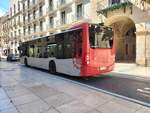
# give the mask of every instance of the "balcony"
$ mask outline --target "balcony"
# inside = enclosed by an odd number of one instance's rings
[[[74,0],[75,3],[80,3],[84,0]]]
[[[105,14],[109,11],[113,11],[121,8],[124,8],[132,6],[132,3],[127,0],[125,1],[123,1],[119,3],[107,4],[107,5],[100,2],[97,3],[97,13]]]
[[[28,25],[29,21],[28,23],[28,19],[25,19],[24,23],[23,21],[23,26],[24,26]]]
[[[54,33],[56,32],[57,28],[51,28],[49,27],[47,31],[47,32]]]
[[[46,10],[46,14],[50,16],[51,15],[52,15],[56,14],[57,10],[58,9],[54,8],[54,6],[52,7],[48,7]]]
[[[38,8],[38,4],[36,3],[32,3],[29,8],[28,10],[32,10],[31,11],[36,8]]]
[[[38,4],[45,3],[45,0],[38,0]]]
[[[149,10],[150,10],[150,0],[127,0],[129,1],[133,4],[139,8],[144,11]]]
[[[76,19],[76,21],[83,20],[85,18],[82,16],[77,16]]]
[[[25,5],[25,7],[22,12],[22,13],[26,14],[25,13],[33,11],[33,10],[38,8],[39,4],[40,3],[35,0],[35,2],[31,2],[29,5]],[[42,0],[38,0],[40,1]]]
[[[42,11],[40,12],[39,13],[39,17],[43,16],[43,11]]]
[[[50,11],[54,10],[54,6],[52,5],[53,6],[49,6],[48,9]]]
[[[18,20],[17,25],[22,26],[23,24],[23,23],[19,21]]]
[[[72,25],[68,24],[61,24],[58,28],[58,29],[63,30],[69,29],[68,28]]]
[[[63,10],[70,7],[73,2],[72,0],[59,0],[61,1],[57,2],[57,7],[59,10]]]
[[[74,24],[79,22],[90,21],[90,17],[82,15],[75,14],[77,15],[72,15],[72,18],[71,19],[73,23]]]
[[[14,28],[17,28],[17,24],[15,22],[13,25]]]
[[[48,16],[56,14],[57,10],[56,9],[54,10],[49,11],[49,9],[47,9],[47,15],[50,15]]]
[[[37,19],[35,20],[40,20],[45,19],[45,15],[39,13],[39,15]]]

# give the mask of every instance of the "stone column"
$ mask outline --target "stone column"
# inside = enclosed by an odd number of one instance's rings
[[[150,45],[149,47],[150,43],[150,31],[146,29],[145,25],[146,27],[146,24],[144,23],[139,23],[141,24],[136,24],[136,63],[143,66],[150,66]]]
[[[116,50],[116,59],[117,61],[121,61],[124,60],[124,48],[123,50],[124,46],[123,48],[124,44],[123,37],[121,31],[120,33],[119,28],[115,27],[117,28],[114,28],[114,33],[115,31],[114,35],[115,33],[115,44],[116,48],[115,46]]]
[[[146,33],[146,64],[145,65],[149,67],[150,67],[150,30],[147,30]]]

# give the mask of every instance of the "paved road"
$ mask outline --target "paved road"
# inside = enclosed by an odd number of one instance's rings
[[[66,75],[62,74],[58,74],[55,76],[59,76],[63,78],[67,78],[67,79],[79,82],[96,88],[99,89],[100,89],[113,93],[123,96],[140,101],[150,105],[150,83],[149,79],[141,78],[143,79],[139,78],[133,77],[135,78],[128,77],[128,75],[120,75],[120,77],[119,78],[119,74],[115,73],[109,73],[111,74],[104,75],[100,77],[90,78],[87,79],[83,78],[73,77]],[[15,70],[12,68],[10,69],[3,70],[4,71],[10,71]],[[18,64],[21,68],[26,68],[23,66]],[[33,69],[35,70],[34,67]],[[1,66],[0,68],[2,68]]]
[[[95,84],[96,82],[100,82],[102,87],[106,86],[111,89],[112,86],[109,86],[107,81],[110,80],[110,82],[114,80],[113,77],[109,76],[98,78],[94,78],[87,80],[81,78],[77,78],[74,80],[74,77],[71,77],[60,74],[56,75],[49,74],[48,72],[26,67],[14,62],[12,63],[0,62],[0,113],[56,113],[150,113],[150,107],[148,107],[118,98],[86,87],[82,85],[77,85],[74,81],[85,81],[91,84]],[[145,89],[148,90],[148,88]],[[63,77],[68,77],[66,78]]]
[[[150,81],[145,78],[131,78],[126,75],[119,75],[121,76],[120,78],[116,72],[114,77],[114,73],[110,73],[110,74],[105,75],[101,77],[100,77],[85,79],[70,77],[69,77],[65,75],[61,76],[63,77],[80,82],[81,83],[94,87],[98,89],[100,89],[113,93],[123,96],[140,101],[145,103],[150,104]],[[123,76],[127,76],[128,77],[123,77]]]

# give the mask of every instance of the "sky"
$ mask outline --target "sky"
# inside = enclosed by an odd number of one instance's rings
[[[0,0],[0,16],[3,16],[8,10],[9,4],[9,0]]]

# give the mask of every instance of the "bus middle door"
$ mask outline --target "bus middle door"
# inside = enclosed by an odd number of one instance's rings
[[[73,48],[72,53],[73,53],[72,57],[73,61],[73,65],[78,69],[80,69],[81,65],[82,53],[82,34],[81,30],[76,30],[75,32],[74,30],[73,44],[72,50]]]

